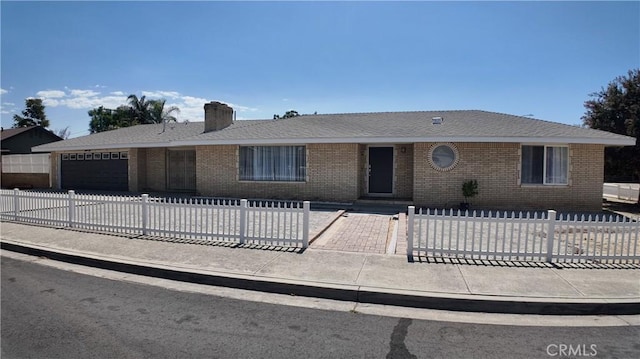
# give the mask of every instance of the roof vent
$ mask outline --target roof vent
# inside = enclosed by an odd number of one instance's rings
[[[445,121],[444,120],[442,117],[433,117],[432,120],[432,124],[437,125],[441,124]]]

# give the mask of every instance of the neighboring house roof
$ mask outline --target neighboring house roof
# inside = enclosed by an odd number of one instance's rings
[[[36,147],[34,151],[54,151],[99,148],[178,146],[221,144],[292,144],[321,143],[401,143],[424,142],[505,142],[530,143],[582,143],[626,146],[635,144],[635,138],[607,132],[512,115],[477,110],[396,112],[310,115],[274,120],[241,120],[222,130],[203,133],[204,123],[175,124],[175,129],[159,133],[163,125],[142,125],[110,131]],[[431,123],[433,117],[442,117],[442,124]]]
[[[28,126],[30,127],[25,127],[15,128],[5,129],[3,128],[1,132],[0,140],[5,140],[30,129],[36,127],[34,126]]]
[[[2,152],[22,154],[29,153],[31,152],[31,147],[39,145],[64,140],[51,131],[39,126],[29,126],[27,127],[23,127],[6,129],[2,128],[0,137]]]

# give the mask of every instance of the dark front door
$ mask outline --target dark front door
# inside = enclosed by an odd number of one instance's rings
[[[369,185],[368,192],[371,194],[391,194],[393,190],[393,147],[369,147],[369,177],[368,181]]]

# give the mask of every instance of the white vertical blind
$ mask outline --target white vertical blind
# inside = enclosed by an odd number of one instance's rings
[[[568,180],[567,176],[568,172],[568,147],[546,147],[546,174],[545,183],[550,184],[567,184]]]
[[[304,146],[244,146],[240,148],[240,180],[265,181],[304,181],[306,177],[306,155]]]

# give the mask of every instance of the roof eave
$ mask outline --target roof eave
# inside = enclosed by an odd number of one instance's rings
[[[60,147],[47,147],[47,145],[36,146],[32,148],[32,152],[53,152],[76,151],[84,150],[85,151],[92,150],[115,149],[142,148],[172,147],[175,147],[175,144],[171,142],[155,142],[151,143],[139,143],[117,144],[91,145],[93,146],[85,145],[75,145]]]
[[[262,138],[230,139],[215,139],[179,140],[168,142],[158,142],[140,143],[66,146],[62,147],[42,145],[33,147],[31,152],[56,152],[89,150],[170,147],[205,145],[262,145],[285,144],[311,144],[334,143],[355,143],[366,144],[399,143],[442,142],[475,143],[528,143],[551,144],[598,144],[608,146],[634,146],[636,141],[634,137],[622,136],[614,138],[553,137],[495,137],[439,136],[437,137],[369,137],[331,138],[327,137],[311,138],[278,138],[266,139]]]
[[[552,144],[598,144],[608,146],[634,146],[636,141],[633,137],[622,136],[619,138],[595,138],[573,137],[493,137],[439,136],[437,137],[368,137],[334,138],[325,137],[315,138],[278,138],[266,139],[262,138],[228,139],[216,139],[182,140],[171,142],[171,146],[217,145],[259,145],[280,144],[351,143],[370,144],[383,143],[408,143],[431,142],[501,143],[529,143]]]

